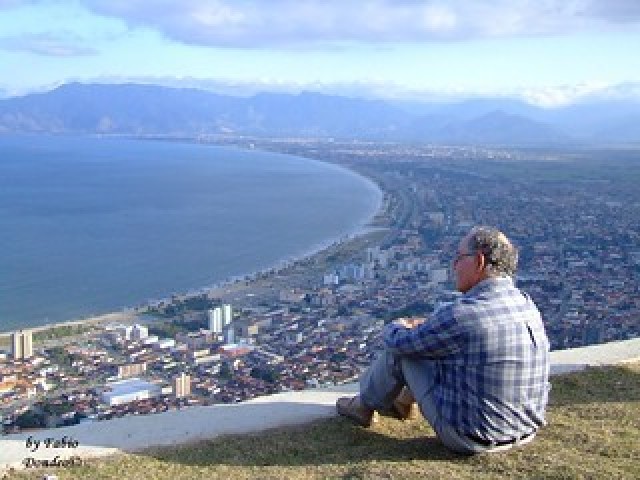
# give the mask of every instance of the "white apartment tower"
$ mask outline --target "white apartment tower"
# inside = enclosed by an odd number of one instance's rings
[[[223,320],[222,315],[223,311],[221,307],[216,307],[216,308],[208,310],[209,330],[216,334],[221,334],[223,330]]]
[[[32,331],[28,330],[22,331],[11,333],[11,353],[14,360],[28,359],[33,356]]]
[[[187,375],[183,372],[182,374],[174,378],[173,385],[174,394],[176,398],[182,398],[191,395],[191,380],[189,375]]]
[[[148,327],[139,324],[135,324],[132,329],[131,332],[131,339],[135,341],[141,341],[149,337],[148,331]]]
[[[10,339],[11,341],[11,355],[14,360],[18,360],[23,358],[22,355],[22,349],[21,332],[13,332]]]
[[[230,325],[226,327],[225,326],[224,337],[225,344],[230,345],[235,343],[235,331],[233,326]]]
[[[224,304],[223,307],[223,325],[229,325],[232,321],[233,317],[232,316],[232,306],[229,304]]]
[[[23,358],[27,359],[33,357],[33,347],[32,334],[31,330],[23,333],[22,339],[23,341]]]

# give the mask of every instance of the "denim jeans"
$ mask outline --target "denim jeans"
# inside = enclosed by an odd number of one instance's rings
[[[439,413],[432,394],[436,384],[436,372],[434,361],[423,357],[398,355],[383,350],[378,357],[360,379],[360,393],[362,402],[370,408],[381,411],[387,411],[391,409],[394,401],[402,389],[406,386],[410,389],[424,417],[429,423],[442,443],[451,450],[466,454],[472,454],[508,450],[514,446],[527,444],[534,438],[535,434],[511,444],[498,446],[481,444],[456,431]]]

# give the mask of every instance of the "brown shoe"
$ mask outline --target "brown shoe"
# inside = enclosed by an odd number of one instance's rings
[[[413,395],[409,389],[405,387],[396,398],[391,409],[387,411],[380,411],[381,415],[401,420],[407,420],[416,417],[418,409]]]
[[[362,403],[359,395],[352,397],[342,397],[337,400],[336,407],[338,414],[348,418],[361,426],[367,428],[371,426],[373,422],[377,421],[374,410],[367,407]]]
[[[408,420],[417,417],[418,411],[417,403],[414,402],[406,404],[395,401],[393,405],[394,414],[393,417],[402,420]]]

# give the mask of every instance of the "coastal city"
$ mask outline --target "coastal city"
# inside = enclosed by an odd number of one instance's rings
[[[207,137],[197,141],[274,151],[339,164],[372,179],[384,193],[380,208],[365,231],[336,243],[321,252],[230,282],[216,289],[178,295],[128,310],[116,320],[11,332],[6,353],[0,353],[0,411],[3,433],[103,420],[128,415],[149,414],[193,406],[240,402],[261,395],[354,382],[381,347],[379,334],[384,324],[398,317],[428,317],[440,303],[455,299],[450,267],[459,239],[475,224],[495,225],[511,237],[521,253],[517,285],[532,296],[541,312],[553,349],[562,349],[640,336],[640,207],[637,166],[627,168],[625,152],[588,151],[514,150],[493,148],[426,146],[304,139],[268,140],[255,138]]]

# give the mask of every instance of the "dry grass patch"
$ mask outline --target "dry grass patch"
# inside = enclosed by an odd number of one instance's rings
[[[467,457],[450,453],[434,437],[432,431],[422,419],[405,422],[384,419],[372,429],[359,428],[340,418],[313,423],[302,427],[279,429],[252,435],[230,436],[180,447],[149,450],[141,453],[89,461],[85,466],[53,472],[61,479],[129,479],[133,480],[218,478],[311,479],[324,478],[365,479],[427,478],[466,479],[524,478],[547,479],[640,479],[640,363],[627,366],[600,368],[554,377],[551,403],[548,414],[549,424],[532,444],[509,452],[483,456]],[[42,478],[43,471],[11,473],[9,479]]]

